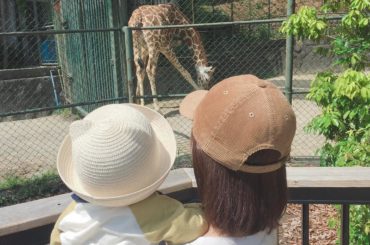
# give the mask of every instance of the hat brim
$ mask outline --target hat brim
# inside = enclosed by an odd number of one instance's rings
[[[172,129],[167,120],[162,117],[159,113],[146,107],[133,104],[125,104],[134,108],[141,112],[149,121],[156,136],[157,140],[158,154],[156,159],[151,159],[158,162],[152,164],[155,164],[160,168],[156,171],[154,181],[147,186],[131,193],[117,196],[107,196],[101,197],[92,195],[80,185],[72,160],[72,143],[69,134],[65,137],[59,149],[57,157],[57,168],[61,178],[67,186],[81,198],[91,203],[104,206],[126,206],[141,201],[156,191],[165,179],[173,165],[176,157],[176,140]]]
[[[192,92],[187,95],[180,104],[180,106],[179,111],[181,115],[189,119],[193,120],[194,114],[198,106],[206,95],[207,95],[208,91],[209,90],[198,90],[193,92]]]

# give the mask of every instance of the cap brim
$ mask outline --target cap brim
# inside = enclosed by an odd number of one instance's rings
[[[132,193],[116,196],[97,197],[92,195],[81,186],[78,180],[75,169],[72,162],[72,143],[69,135],[67,135],[60,146],[57,158],[57,169],[60,176],[63,181],[69,188],[83,199],[94,204],[105,206],[126,206],[144,199],[156,191],[157,189],[164,180],[172,167],[176,157],[176,141],[175,136],[171,127],[167,120],[162,117],[159,113],[146,107],[133,104],[125,104],[133,107],[141,112],[150,122],[154,131],[157,136],[158,145],[161,149],[156,160],[159,162],[160,169],[158,169],[156,180],[148,186]]]
[[[194,116],[194,114],[198,106],[208,92],[208,90],[198,90],[188,94],[183,100],[180,105],[179,112],[180,110],[180,114],[187,118],[192,120]]]

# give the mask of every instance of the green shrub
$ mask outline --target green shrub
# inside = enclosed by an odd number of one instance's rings
[[[341,68],[339,73],[331,69],[319,73],[313,81],[307,98],[315,102],[322,109],[322,113],[311,121],[306,127],[307,131],[325,136],[326,141],[323,147],[319,150],[321,165],[326,166],[370,166],[370,79],[369,75],[364,69],[369,67],[370,37],[369,13],[370,9],[370,0],[351,0],[345,1],[327,0],[321,10],[322,18],[318,17],[318,13],[314,8],[305,6],[283,23],[281,31],[287,34],[293,35],[299,39],[308,39],[319,42],[324,41],[330,43],[329,48],[317,50],[323,55],[333,56],[337,59],[332,68]],[[370,244],[370,205],[352,205],[350,209],[350,238],[351,244]],[[346,12],[339,24],[329,31],[329,24],[324,14],[338,12]]]

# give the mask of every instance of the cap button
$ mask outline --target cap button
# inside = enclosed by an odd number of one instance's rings
[[[258,86],[262,88],[266,88],[267,86],[265,83],[261,82],[260,83],[259,81]]]

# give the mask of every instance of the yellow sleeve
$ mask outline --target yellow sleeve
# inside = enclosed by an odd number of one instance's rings
[[[73,200],[62,213],[58,218],[53,228],[50,238],[50,245],[61,245],[60,236],[60,230],[58,229],[60,221],[67,215],[72,211],[73,211],[76,205],[76,204]]]
[[[185,204],[185,205],[178,201],[169,197],[155,193],[146,199],[138,203],[129,206],[135,217],[145,236],[150,242],[157,243],[160,241],[167,241],[165,242],[176,244],[189,242],[204,234],[208,229],[208,225],[203,216],[203,213],[200,204]]]

